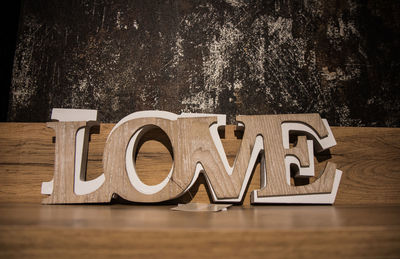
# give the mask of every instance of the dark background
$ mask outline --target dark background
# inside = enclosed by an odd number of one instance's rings
[[[3,24],[5,38],[2,43],[2,121],[49,121],[52,107],[98,109],[100,122],[116,122],[131,112],[153,109],[170,111],[175,113],[190,112],[223,113],[228,115],[228,123],[234,123],[236,114],[306,113],[318,112],[333,125],[348,126],[381,126],[398,127],[400,123],[399,51],[400,1],[243,1],[237,0],[215,1],[91,1],[27,0],[7,10],[8,18]],[[19,28],[16,46],[15,41],[19,16]]]
[[[0,22],[1,24],[1,43],[0,64],[1,62],[0,77],[1,82],[0,91],[1,89],[0,96],[0,121],[6,121],[7,117],[9,102],[9,94],[11,83],[12,70],[13,64],[15,47],[17,35],[19,21],[20,5],[20,1],[8,1],[10,2],[1,8]]]

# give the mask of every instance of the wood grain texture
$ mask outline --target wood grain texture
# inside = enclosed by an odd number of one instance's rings
[[[234,207],[225,212],[209,213],[178,212],[169,210],[170,206],[129,206],[123,205],[101,206],[84,206],[64,205],[47,206],[36,204],[4,204],[0,205],[0,258],[49,258],[94,257],[98,258],[113,257],[166,257],[181,258],[206,257],[242,258],[247,256],[265,258],[335,258],[340,257],[397,258],[400,252],[400,206],[371,207],[309,206],[261,206],[246,208]]]
[[[194,141],[188,141],[194,134],[198,133],[198,128],[196,124],[202,124],[209,125],[212,119],[206,118],[202,118],[198,120],[192,119],[179,119],[175,121],[155,118],[143,118],[128,121],[115,129],[107,142],[105,146],[103,158],[104,162],[104,171],[106,175],[106,179],[112,179],[112,182],[107,186],[105,191],[109,193],[117,193],[123,198],[130,201],[145,202],[157,202],[172,199],[181,195],[190,183],[195,171],[195,164],[190,165],[191,157],[185,157],[187,150],[191,150],[192,145],[199,145]],[[125,159],[128,144],[132,137],[144,125],[155,125],[165,132],[170,139],[171,144],[174,151],[174,172],[165,187],[154,195],[147,195],[134,188],[131,183],[126,172]],[[154,168],[147,163],[147,170],[151,171]],[[157,163],[157,160],[153,160],[151,164]]]
[[[357,128],[331,127],[338,144],[328,152],[317,155],[317,170],[322,169],[326,163],[327,159],[337,164],[338,169],[344,171],[335,204],[400,204],[400,151],[400,130],[391,128]],[[39,203],[43,197],[40,193],[41,182],[51,180],[53,175],[55,144],[51,142],[54,135],[53,129],[47,129],[45,123],[0,123],[0,202],[18,202]],[[106,138],[114,124],[101,124],[100,133],[91,135],[91,141],[89,147],[88,170],[88,179],[93,179],[103,172],[101,161]],[[170,170],[169,163],[153,163],[168,156],[166,149],[158,149],[148,141],[140,150],[138,158],[145,158],[157,170]],[[225,138],[222,142],[227,154],[228,160],[232,164],[242,140],[234,138],[234,126],[226,126]],[[185,195],[182,199],[187,201],[192,199],[197,202],[209,202],[209,197],[203,184],[205,179],[200,179],[198,183],[190,190],[191,194]],[[260,188],[259,175],[259,166],[256,167],[243,204],[249,204],[249,191]],[[148,163],[137,163],[140,177],[152,178],[153,171],[148,171]]]
[[[333,128],[333,132],[336,138],[338,145],[331,149],[332,162],[337,163],[339,169],[344,171],[336,200],[338,204],[343,204],[350,200],[352,204],[399,204],[400,192],[400,129],[382,128],[362,128],[350,127],[348,128]]]
[[[240,116],[236,117],[238,121],[244,122],[245,128],[243,140],[250,140],[248,144],[249,146],[255,142],[255,137],[260,134],[263,138],[266,172],[266,186],[262,186],[257,192],[260,197],[320,193],[331,193],[335,174],[335,164],[330,165],[323,175],[314,182],[310,184],[301,186],[296,186],[288,185],[285,179],[286,175],[284,157],[288,154],[298,154],[300,146],[296,148],[294,153],[292,149],[285,150],[283,146],[282,133],[282,123],[287,122],[301,122],[309,126],[315,130],[320,137],[327,137],[328,132],[321,120],[319,114],[289,114],[285,115],[272,115]],[[305,157],[299,155],[298,158]]]
[[[47,204],[52,203],[82,203],[86,201],[87,197],[83,195],[76,195],[74,191],[75,187],[74,184],[76,165],[75,167],[76,139],[77,131],[81,128],[86,127],[85,131],[89,131],[91,127],[94,123],[88,123],[84,121],[70,122],[50,122],[45,125],[55,130],[56,137],[55,150],[55,158],[53,190],[52,194],[44,199],[43,198],[43,203]],[[84,143],[83,148],[82,153],[87,155],[87,149]],[[82,167],[86,168],[86,159],[82,159]],[[83,142],[88,143],[88,138],[87,136]]]
[[[260,156],[267,171],[265,184],[257,191],[260,198],[272,196],[331,193],[335,176],[336,164],[328,163],[323,174],[312,183],[301,186],[288,185],[286,179],[285,155],[293,155],[300,159],[301,164],[309,163],[308,159],[303,159],[309,155],[305,135],[297,142],[296,147],[285,149],[283,141],[283,123],[290,122],[299,122],[310,127],[321,137],[328,137],[328,130],[324,125],[319,114],[291,114],[289,115],[275,115],[239,116],[238,120],[245,125],[245,129],[241,144],[232,168],[232,172],[228,174],[209,130],[212,124],[217,121],[217,117],[180,118],[173,120],[149,117],[133,119],[125,122],[112,130],[104,147],[103,164],[105,183],[96,190],[85,195],[77,195],[74,191],[74,176],[76,177],[75,145],[78,128],[86,127],[86,133],[90,128],[86,122],[51,122],[46,124],[55,130],[56,134],[54,189],[50,196],[43,200],[43,204],[90,203],[96,203],[109,202],[114,194],[118,195],[126,200],[134,202],[159,202],[168,201],[182,196],[189,187],[193,179],[197,180],[195,173],[199,164],[213,195],[214,202],[232,199],[242,200],[243,190],[243,183],[246,187],[249,180],[245,180],[251,173],[262,146],[265,152]],[[169,150],[173,151],[174,161],[170,176],[162,187],[156,191],[150,191],[148,186],[143,186],[136,176],[135,161],[129,162],[133,166],[127,167],[127,156],[136,157],[136,150],[141,138],[145,135],[147,130],[158,128],[163,131],[170,144]],[[85,137],[84,154],[87,154],[88,137]],[[262,143],[256,145],[258,136],[262,137]],[[86,168],[86,159],[83,159],[82,168]],[[152,170],[153,166],[149,164],[148,170]]]

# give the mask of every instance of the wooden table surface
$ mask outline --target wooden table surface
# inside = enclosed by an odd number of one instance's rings
[[[167,257],[190,257],[207,256],[241,257],[246,256],[280,258],[318,256],[318,258],[356,257],[369,258],[398,258],[400,254],[400,206],[235,206],[223,212],[182,212],[169,210],[174,206],[104,205],[48,205],[13,203],[15,204],[0,204],[0,255],[5,258],[14,257],[86,257],[134,256]]]
[[[41,183],[52,178],[54,167],[54,132],[42,123],[0,123],[0,258],[108,258],[113,257],[154,258],[191,258],[195,257],[242,258],[250,257],[277,258],[400,258],[400,129],[380,128],[350,128],[332,127],[338,145],[316,158],[316,169],[328,160],[336,163],[343,174],[336,201],[334,206],[250,206],[248,194],[242,206],[235,206],[224,212],[213,213],[209,212],[196,213],[171,211],[168,205],[153,206],[116,204],[106,205],[40,205],[44,196],[40,194]],[[150,142],[141,148],[136,162],[142,179],[149,184],[159,183],[168,171],[172,160],[167,150],[156,142]],[[89,150],[88,177],[92,179],[102,173],[102,154],[106,137],[114,124],[101,125],[100,134],[93,134]],[[222,141],[230,163],[234,160],[241,140],[234,137],[234,126],[227,126]],[[188,202],[210,202],[203,182],[199,182]],[[255,173],[249,187],[249,191],[259,188],[259,174]],[[155,160],[157,160],[156,175],[152,166]]]
[[[216,212],[194,212],[172,211],[173,205],[150,206],[146,205],[124,205],[120,204],[110,205],[46,205],[24,204],[0,204],[0,227],[13,226],[20,227],[27,226],[51,228],[103,229],[158,230],[169,230],[173,229],[186,230],[207,230],[211,229],[226,230],[283,230],[287,229],[296,230],[317,230],[329,228],[357,228],[361,227],[400,228],[400,206],[303,206],[233,206],[226,211]]]

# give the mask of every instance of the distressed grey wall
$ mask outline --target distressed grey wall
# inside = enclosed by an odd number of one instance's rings
[[[400,126],[399,50],[400,10],[399,1],[247,1],[234,0],[218,1],[57,1],[32,0],[23,2],[19,36],[15,57],[8,120],[13,121],[48,121],[52,107],[98,109],[101,122],[115,122],[133,111],[157,109],[178,113],[187,112],[226,113],[231,124],[237,114],[305,113],[318,112],[329,120],[332,125],[352,126]]]

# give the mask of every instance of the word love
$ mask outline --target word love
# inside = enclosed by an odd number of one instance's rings
[[[56,133],[54,178],[51,182],[42,182],[42,194],[50,195],[43,200],[44,204],[91,203],[109,202],[115,193],[127,201],[149,203],[166,201],[180,197],[194,185],[200,174],[204,174],[213,202],[238,203],[242,201],[258,157],[261,157],[260,168],[260,189],[251,192],[251,203],[309,203],[332,204],[335,199],[342,173],[334,163],[327,162],[323,173],[313,182],[307,185],[295,186],[290,184],[291,173],[298,177],[314,177],[314,151],[319,152],[334,146],[336,142],[326,120],[320,118],[318,114],[259,115],[250,116],[244,115],[237,116],[238,126],[243,129],[243,138],[232,168],[229,164],[217,129],[226,124],[226,116],[217,114],[183,114],[179,115],[162,111],[152,111],[138,112],[128,115],[116,124],[109,134],[103,151],[103,174],[94,180],[85,181],[90,127],[98,125],[96,110],[53,109],[52,119],[57,121],[47,123]],[[173,166],[167,177],[158,185],[146,185],[139,178],[135,168],[135,156],[140,139],[150,130],[158,127],[165,132],[171,143],[173,154]],[[289,142],[289,137],[296,138],[295,145]]]

